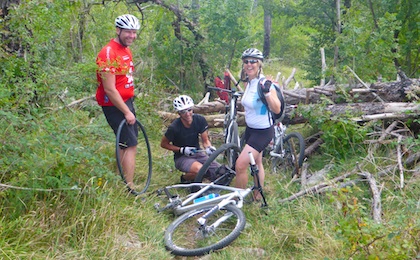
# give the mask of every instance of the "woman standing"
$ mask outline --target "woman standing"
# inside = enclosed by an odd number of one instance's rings
[[[245,137],[245,145],[236,162],[235,171],[236,169],[236,181],[235,186],[239,188],[246,188],[248,180],[247,170],[250,162],[248,153],[252,152],[259,170],[259,182],[263,186],[265,174],[262,161],[262,154],[264,149],[270,142],[274,136],[273,119],[272,121],[270,110],[279,114],[281,105],[276,92],[275,88],[272,84],[272,76],[265,77],[262,73],[263,61],[263,54],[258,49],[250,48],[243,52],[241,58],[243,62],[241,74],[241,80],[245,82],[245,91],[243,96],[241,102],[245,110],[245,120],[246,124]],[[266,99],[268,106],[264,105],[258,94],[258,87],[260,87]],[[254,200],[261,200],[261,195],[256,189],[254,192]]]

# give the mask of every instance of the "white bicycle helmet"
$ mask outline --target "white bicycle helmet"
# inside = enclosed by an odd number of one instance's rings
[[[241,59],[250,58],[255,58],[260,60],[263,61],[263,56],[262,52],[255,48],[250,48],[246,50],[242,53]]]
[[[118,16],[115,20],[115,26],[122,29],[137,30],[141,29],[140,28],[140,24],[138,19],[134,16],[129,14],[125,14],[125,15]]]
[[[193,102],[192,98],[186,95],[179,95],[181,96],[177,97],[173,100],[173,104],[174,108],[176,111],[180,111],[191,108],[194,106],[194,102]]]

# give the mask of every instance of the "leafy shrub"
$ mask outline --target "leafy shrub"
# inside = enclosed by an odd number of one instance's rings
[[[344,242],[345,255],[349,256],[353,259],[410,259],[416,255],[419,249],[419,238],[420,230],[418,225],[418,221],[415,216],[417,209],[416,201],[409,199],[407,202],[404,214],[399,212],[391,216],[386,216],[389,219],[388,223],[375,223],[370,216],[370,207],[357,198],[361,195],[357,187],[353,189],[341,189],[336,195],[331,197],[335,201],[340,205],[342,205],[341,210],[343,217],[339,219],[336,228],[336,237]]]
[[[323,132],[322,137],[324,144],[322,145],[323,153],[327,154],[339,160],[349,158],[355,155],[357,155],[364,150],[363,142],[365,139],[370,126],[361,125],[352,119],[355,115],[347,114],[349,113],[333,116],[321,106],[309,106],[303,111],[299,111],[307,118],[309,118],[311,127],[318,129]]]

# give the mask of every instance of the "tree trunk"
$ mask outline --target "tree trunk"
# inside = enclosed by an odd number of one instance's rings
[[[268,3],[264,5],[264,39],[263,54],[264,58],[268,59],[270,54],[270,40],[271,36],[272,20],[272,16],[269,1],[268,2]]]

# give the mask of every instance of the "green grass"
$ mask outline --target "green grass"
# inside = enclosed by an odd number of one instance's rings
[[[178,182],[180,173],[174,168],[171,154],[159,146],[164,127],[153,109],[153,99],[151,104],[140,104],[139,114],[145,115],[140,119],[147,129],[152,147],[153,159],[153,177],[148,192],[138,197],[129,195],[116,171],[114,153],[114,137],[98,107],[74,111],[62,110],[41,115],[5,113],[4,120],[0,125],[1,133],[0,183],[27,188],[28,190],[0,187],[0,259],[183,259],[172,255],[164,249],[163,236],[165,229],[175,218],[170,214],[158,213],[154,210],[154,203],[162,201],[154,192],[160,188]],[[269,208],[261,209],[258,204],[246,204],[243,209],[247,218],[246,228],[237,240],[223,250],[211,254],[208,259],[345,259],[351,258],[356,259],[406,259],[415,258],[419,251],[420,238],[419,179],[410,173],[406,175],[406,188],[398,189],[398,174],[388,176],[378,181],[383,186],[382,203],[384,224],[376,225],[370,218],[369,187],[362,183],[355,188],[338,190],[321,195],[310,195],[279,205],[278,200],[288,197],[300,189],[299,183],[290,183],[290,174],[271,174],[267,165],[265,187]],[[321,153],[309,159],[309,164],[319,168],[332,160]],[[346,165],[336,161],[335,174],[343,174],[346,170]],[[381,167],[389,166],[389,161],[380,159]],[[75,185],[79,190],[64,190]],[[53,189],[53,191],[43,191],[35,189]],[[219,146],[220,140],[215,139],[215,144]],[[375,168],[371,165],[371,172],[375,173]],[[142,167],[142,162],[138,162],[137,167]],[[221,130],[210,129],[211,133]],[[386,156],[393,157],[391,152]]]

